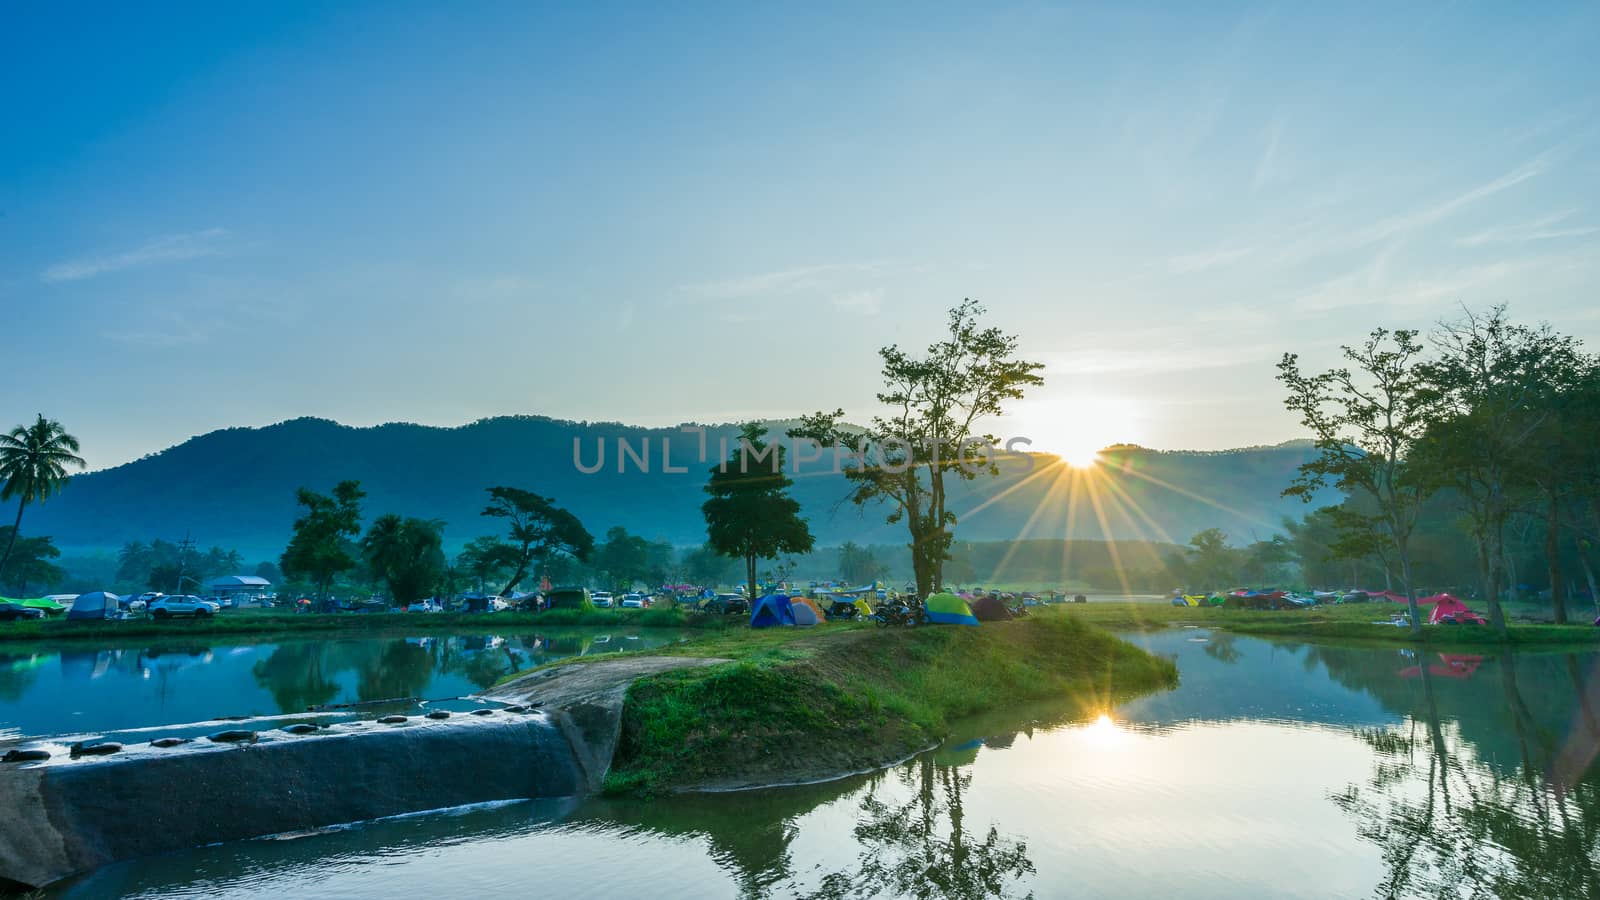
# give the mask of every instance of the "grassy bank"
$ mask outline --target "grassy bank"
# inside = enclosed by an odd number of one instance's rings
[[[28,622],[0,623],[0,643],[36,641],[106,641],[132,637],[257,636],[265,638],[297,635],[415,633],[446,631],[532,629],[542,627],[593,627],[694,628],[719,631],[744,619],[687,613],[674,609],[622,610],[555,610],[539,613],[507,612],[491,614],[450,613],[334,614],[296,614],[288,611],[247,609],[226,611],[208,619],[171,619],[163,621],[147,618],[113,621],[70,621],[60,618]]]
[[[945,627],[882,630],[857,626],[828,626],[817,629],[730,630],[673,648],[672,652],[734,659],[726,665],[672,672],[640,679],[629,689],[621,737],[607,785],[608,791],[649,793],[694,787],[731,787],[805,780],[875,767],[925,748],[948,732],[952,719],[1044,698],[1079,705],[1086,714],[1108,708],[1112,698],[1176,685],[1176,667],[1075,618],[1051,616],[973,628]]]
[[[1180,607],[1149,603],[1090,603],[1044,607],[1042,617],[1067,617],[1113,630],[1146,630],[1185,625],[1197,625],[1253,635],[1368,641],[1388,643],[1416,643],[1410,629],[1377,623],[1406,608],[1402,605],[1386,603],[1337,605],[1300,610],[1266,611],[1231,610],[1212,607]],[[1568,645],[1600,642],[1600,629],[1589,625],[1558,625],[1517,621],[1509,626],[1509,638],[1503,641],[1492,628],[1475,626],[1424,625],[1422,642],[1432,645],[1480,645],[1508,643],[1515,645]]]

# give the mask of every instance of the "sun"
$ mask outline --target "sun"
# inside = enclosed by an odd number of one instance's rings
[[[1075,393],[1064,396],[1038,399],[1023,404],[1009,417],[1014,436],[1027,439],[1027,449],[1058,456],[1066,466],[1085,471],[1097,465],[1103,448],[1137,438],[1137,424],[1132,403],[1125,399],[1102,394]]]

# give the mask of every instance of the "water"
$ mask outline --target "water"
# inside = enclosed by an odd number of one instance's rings
[[[1294,644],[1182,628],[1132,639],[1178,659],[1182,687],[1083,715],[1046,705],[972,721],[945,747],[878,774],[807,787],[641,801],[541,801],[388,820],[289,841],[247,841],[114,865],[55,890],[67,897],[353,897],[491,895],[705,897],[1392,897],[1491,896],[1554,898],[1600,896],[1600,765],[1600,659],[1594,652],[1444,655],[1383,648]]]
[[[547,629],[537,633],[437,635],[286,640],[270,643],[147,643],[105,647],[83,644],[0,646],[0,738],[93,735],[138,740],[135,729],[212,721],[222,717],[264,719],[263,728],[277,721],[350,718],[404,710],[420,699],[449,709],[447,700],[480,691],[507,674],[564,657],[656,647],[683,637],[673,630],[649,629],[603,633],[590,629]],[[311,706],[334,707],[368,703],[356,709],[335,709],[315,718],[304,715]],[[162,734],[206,729],[161,728]]]

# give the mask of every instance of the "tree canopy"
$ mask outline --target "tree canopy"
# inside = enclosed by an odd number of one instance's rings
[[[806,416],[790,434],[849,451],[852,460],[844,471],[852,486],[848,498],[859,506],[883,501],[891,505],[887,521],[907,525],[917,588],[924,596],[940,589],[958,516],[949,504],[946,475],[965,481],[998,474],[994,436],[981,431],[981,423],[1002,413],[1007,402],[1022,398],[1026,389],[1043,383],[1040,363],[1017,359],[1018,338],[979,324],[985,307],[969,298],[948,312],[946,336],[928,346],[925,355],[917,356],[892,344],[880,350],[884,388],[876,397],[890,412],[876,416],[866,430],[843,427],[843,409]]]
[[[77,455],[80,445],[76,437],[67,433],[58,421],[46,419],[41,413],[32,425],[15,427],[0,437],[0,502],[18,500],[17,513],[0,559],[0,572],[4,572],[19,535],[24,511],[29,502],[42,503],[60,491],[68,477],[69,468],[85,469],[86,462]]]
[[[352,540],[360,533],[360,501],[366,496],[358,481],[346,480],[336,485],[331,496],[320,494],[303,487],[297,491],[297,499],[304,511],[294,524],[291,540],[281,559],[281,568],[290,578],[305,578],[315,585],[319,598],[325,594],[334,577],[355,567],[359,561],[358,549]]]
[[[784,472],[785,449],[779,444],[767,444],[766,428],[757,423],[748,423],[742,427],[740,445],[732,451],[728,459],[711,468],[705,491],[711,497],[701,506],[707,525],[708,545],[723,555],[745,561],[747,586],[752,603],[758,595],[757,560],[776,558],[780,554],[807,553],[815,542],[806,521],[800,516],[800,504],[787,493],[793,482]]]
[[[514,487],[496,486],[487,489],[491,499],[482,516],[507,519],[509,542],[515,554],[513,572],[500,592],[507,595],[527,576],[530,566],[536,561],[546,563],[564,557],[587,560],[594,549],[594,540],[575,515],[556,504],[552,498]]]

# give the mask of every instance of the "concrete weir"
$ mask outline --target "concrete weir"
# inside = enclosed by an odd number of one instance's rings
[[[617,660],[540,669],[485,695],[511,705],[482,715],[461,713],[435,719],[426,716],[258,732],[238,731],[190,741],[131,744],[100,755],[91,744],[74,753],[42,741],[20,741],[15,761],[0,763],[0,882],[35,887],[118,860],[218,842],[314,829],[407,813],[490,801],[580,795],[600,787],[617,741],[626,686],[644,674],[722,661],[626,656]]]

